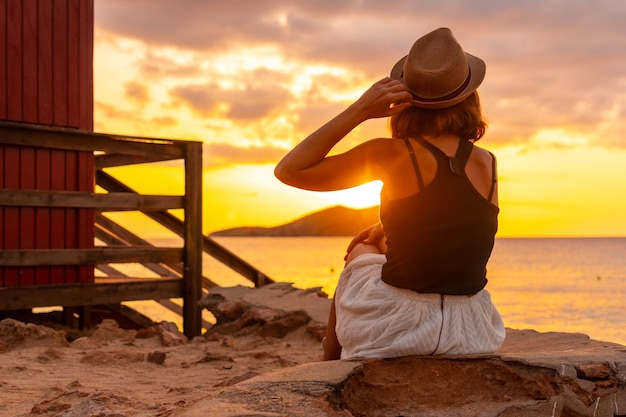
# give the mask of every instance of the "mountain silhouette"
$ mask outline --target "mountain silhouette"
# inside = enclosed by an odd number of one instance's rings
[[[283,237],[326,236],[353,236],[379,221],[378,215],[379,211],[378,206],[362,209],[352,209],[342,206],[336,206],[307,215],[289,223],[274,227],[241,227],[222,230],[211,233],[211,236],[266,237],[270,236]]]

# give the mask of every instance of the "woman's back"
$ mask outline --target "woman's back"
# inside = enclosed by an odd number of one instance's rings
[[[416,193],[420,191],[407,147],[398,140],[393,140],[393,156],[386,162],[389,178],[386,182],[386,186],[382,198],[393,200],[403,198]],[[491,153],[477,146],[473,146],[472,151],[465,167],[465,172],[472,185],[480,195],[487,199],[491,191],[494,174],[493,157]],[[429,185],[434,179],[438,164],[436,158],[431,151],[415,139],[411,139],[410,144],[416,158],[425,187]],[[429,143],[449,157],[453,157],[456,153],[461,140],[455,135],[445,135],[434,138],[423,138]],[[498,206],[497,189],[497,183],[490,201],[493,205]]]
[[[426,168],[421,167],[415,151],[415,140],[404,140],[413,172],[405,172],[402,182],[406,184],[405,191],[410,190],[413,184],[417,185],[418,191],[399,198],[390,198],[384,187],[384,197],[381,202],[381,218],[387,238],[387,262],[383,270],[383,281],[394,286],[420,292],[448,294],[472,294],[481,290],[486,284],[486,264],[492,251],[497,225],[498,208],[489,202],[495,189],[495,166],[493,162],[488,169],[475,170],[475,177],[480,180],[480,184],[489,183],[489,188],[484,196],[471,181],[467,173],[467,164],[475,149],[470,141],[457,141],[457,148],[451,156],[425,139],[419,137],[417,141],[431,157],[421,159]],[[485,181],[485,176],[490,176],[489,180]]]

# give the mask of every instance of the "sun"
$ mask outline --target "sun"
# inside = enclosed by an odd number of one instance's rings
[[[344,190],[321,193],[321,197],[333,205],[340,205],[355,209],[362,209],[380,204],[380,193],[382,186],[382,181],[373,181],[359,186]]]

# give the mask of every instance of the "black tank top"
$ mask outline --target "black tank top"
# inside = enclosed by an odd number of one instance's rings
[[[413,164],[420,189],[419,193],[400,199],[381,202],[381,219],[387,238],[387,263],[383,266],[382,280],[391,285],[424,293],[436,293],[452,295],[471,295],[483,289],[487,282],[486,265],[492,251],[497,227],[498,207],[490,203],[496,181],[495,159],[493,155],[493,179],[489,198],[485,199],[474,187],[466,176],[464,168],[473,147],[472,142],[461,139],[456,155],[452,158],[423,138],[416,139],[433,154],[437,161],[437,169],[433,181],[425,188],[411,144],[405,139]]]

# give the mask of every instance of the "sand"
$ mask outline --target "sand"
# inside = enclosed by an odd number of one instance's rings
[[[321,357],[319,342],[300,329],[282,339],[262,338],[253,335],[242,337],[218,337],[210,341],[197,340],[184,345],[164,347],[158,335],[145,339],[134,338],[131,334],[105,338],[94,336],[77,340],[68,346],[44,346],[36,340],[28,340],[22,345],[0,355],[0,416],[38,415],[58,416],[71,409],[71,415],[101,415],[166,416],[171,411],[199,398],[205,397],[218,388],[271,371],[307,362],[318,361]],[[152,363],[147,359],[159,356],[165,355],[164,363]]]
[[[621,415],[626,409],[626,346],[591,340],[586,335],[508,329],[506,342],[497,354],[474,358],[454,358],[451,362],[439,357],[398,358],[393,360],[321,362],[320,332],[331,301],[316,290],[296,290],[289,284],[280,283],[257,289],[238,287],[211,290],[231,303],[223,304],[225,316],[238,311],[241,304],[255,307],[239,318],[226,324],[221,333],[208,332],[189,341],[171,324],[164,322],[149,329],[135,330],[120,329],[116,321],[106,320],[95,329],[69,342],[64,331],[8,319],[0,321],[0,416],[87,417],[157,416],[166,417],[319,416],[388,415],[383,406],[406,404],[419,393],[434,389],[431,382],[447,374],[445,387],[456,382],[473,389],[472,395],[462,396],[468,401],[475,397],[481,401],[460,407],[451,414],[440,414],[450,397],[447,388],[437,392],[440,397],[430,395],[432,415],[498,415],[505,408],[518,411],[506,416],[539,415],[570,416],[572,412],[599,417]],[[434,374],[397,387],[397,375],[404,372],[414,376],[431,368]],[[462,379],[473,372],[488,375],[484,383],[477,386]],[[516,382],[498,386],[495,391],[487,387],[503,375]],[[290,312],[304,311],[311,320],[301,326]],[[488,399],[502,398],[504,389],[511,391],[503,404]],[[284,323],[297,323],[285,331]],[[521,394],[514,391],[521,386],[526,388]],[[395,393],[389,394],[376,398],[378,392]],[[485,414],[488,406],[497,411]],[[467,367],[468,372],[460,371],[459,365]],[[375,388],[370,395],[364,387]],[[380,414],[370,414],[377,408]],[[364,406],[365,414],[358,412]]]
[[[183,344],[177,337],[185,338],[180,334],[157,332],[142,332],[120,329],[114,321],[105,321],[91,334],[68,343],[60,331],[6,319],[2,322],[0,334],[0,416],[151,416],[167,416],[195,400],[206,397],[222,388],[258,375],[299,364],[321,360],[320,339],[302,326],[280,338],[260,336],[254,329],[236,335],[200,337]],[[259,296],[275,306],[298,308],[310,303],[311,316],[326,315],[329,301],[310,292],[289,291],[285,286],[278,290],[250,291],[244,287],[230,289],[229,297],[249,295],[253,300]],[[169,329],[168,325],[164,323],[160,328]]]

